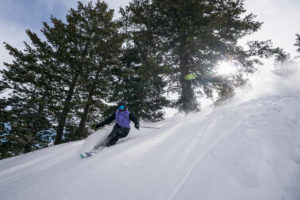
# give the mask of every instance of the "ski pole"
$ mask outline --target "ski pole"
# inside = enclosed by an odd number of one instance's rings
[[[152,127],[144,126],[140,126],[140,128],[144,128],[155,129],[161,129],[158,127]]]
[[[105,130],[106,131],[109,129],[102,127],[97,129],[88,128],[88,133],[91,134],[95,133],[100,130]]]

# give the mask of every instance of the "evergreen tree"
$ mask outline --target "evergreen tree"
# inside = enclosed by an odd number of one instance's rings
[[[56,133],[55,144],[59,144],[63,141],[63,137],[67,120],[70,124],[69,131],[73,138],[81,138],[81,135],[84,130],[90,108],[94,102],[92,98],[106,97],[111,77],[110,78],[109,67],[115,64],[122,41],[118,35],[118,24],[112,21],[113,11],[108,9],[106,3],[97,1],[94,8],[91,2],[86,6],[79,2],[76,10],[72,8],[66,18],[68,22],[64,23],[56,18],[52,18],[53,27],[49,27],[45,22],[43,32],[49,42],[54,47],[53,52],[53,57],[61,64],[63,81],[65,79],[64,86],[68,89],[62,91],[65,97],[61,104],[60,112],[57,113],[58,123]],[[77,113],[80,119],[78,129],[74,128],[78,119]],[[101,103],[99,109],[105,107],[106,103]]]
[[[4,85],[3,90],[9,91],[10,95],[8,99],[2,99],[3,104],[1,106],[3,110],[1,115],[6,117],[0,120],[4,123],[2,125],[3,141],[2,145],[7,146],[15,146],[14,150],[11,150],[12,155],[17,154],[23,151],[24,153],[32,151],[32,149],[47,146],[50,140],[46,135],[50,136],[52,134],[49,131],[52,127],[45,111],[48,107],[51,97],[52,99],[51,91],[53,86],[52,81],[52,76],[46,73],[52,74],[47,69],[51,62],[41,53],[36,49],[25,43],[26,48],[23,52],[18,50],[7,44],[6,47],[9,52],[14,58],[14,60],[12,64],[5,63],[7,69],[2,70],[3,80],[1,80],[1,85]],[[30,31],[26,32],[30,35]],[[12,143],[16,145],[8,145]]]
[[[255,16],[252,14],[245,15],[243,0],[229,0],[227,1],[217,0],[135,0],[123,11],[123,18],[127,23],[128,29],[133,32],[147,33],[152,35],[152,42],[161,48],[165,62],[170,64],[172,67],[169,75],[169,79],[172,84],[176,83],[175,87],[180,95],[178,105],[183,111],[188,112],[198,109],[195,96],[195,88],[202,87],[203,91],[208,95],[212,93],[212,88],[213,90],[227,82],[220,79],[211,78],[215,75],[214,70],[220,60],[224,60],[232,56],[244,67],[244,71],[249,72],[253,70],[253,64],[256,60],[250,58],[259,52],[252,49],[248,51],[237,44],[239,39],[256,31],[260,28],[261,23],[254,20]],[[236,81],[240,80],[238,75]]]
[[[296,34],[296,41],[295,45],[297,48],[297,52],[299,52],[300,54],[300,34]]]
[[[7,113],[5,109],[7,104],[6,99],[0,99],[0,159],[6,158],[14,155],[14,147],[15,145],[11,143],[13,142],[8,141],[7,137],[9,134],[9,123],[8,125],[9,116],[8,111]],[[3,87],[2,89],[0,91],[2,91]]]
[[[109,10],[106,3],[97,1],[94,7],[91,3],[84,5],[79,2],[76,9],[71,9],[65,22],[51,16],[51,25],[44,23],[42,31],[47,41],[43,41],[34,33],[27,29],[27,34],[31,40],[31,44],[25,43],[25,51],[20,51],[6,43],[6,48],[14,58],[13,63],[5,63],[7,69],[0,71],[4,78],[0,82],[1,93],[7,92],[11,94],[8,99],[0,98],[1,108],[1,150],[5,150],[5,156],[17,155],[22,152],[28,152],[35,149],[44,147],[52,143],[53,135],[55,135],[55,144],[85,137],[85,125],[93,124],[97,116],[102,114],[108,107],[107,102],[110,96],[114,79],[111,73],[117,68],[124,36],[119,33],[119,23],[112,21],[113,10]]]
[[[127,21],[122,19],[124,33],[126,33],[127,37],[126,47],[124,50],[122,58],[122,68],[117,68],[114,74],[116,74],[118,79],[117,83],[114,88],[114,93],[111,100],[116,102],[120,100],[126,100],[131,111],[137,116],[145,120],[156,121],[163,119],[164,114],[162,109],[170,104],[166,97],[166,82],[164,81],[166,68],[163,63],[162,54],[159,53],[159,49],[151,41],[152,35],[148,33],[140,33],[127,30]]]
[[[74,92],[83,69],[84,60],[83,58],[87,56],[88,46],[89,44],[81,42],[80,34],[80,30],[76,28],[77,24],[76,23],[69,14],[67,17],[67,23],[63,23],[62,21],[52,17],[51,22],[52,20],[53,27],[50,27],[48,24],[44,23],[44,27],[42,31],[46,37],[48,41],[53,47],[52,51],[53,57],[57,60],[61,67],[60,73],[63,80],[64,80],[61,94],[63,95],[64,100],[60,104],[60,108],[58,113],[57,111],[57,116],[58,124],[56,129],[56,133],[55,144],[59,144],[62,143],[63,136],[64,130],[68,116],[72,112],[70,112],[76,103],[72,101],[74,97]]]
[[[82,112],[79,112],[80,118],[79,126],[74,134],[77,138],[81,138],[85,136],[85,125],[89,120],[89,125],[98,118],[99,112],[101,113],[108,108],[106,101],[108,101],[109,94],[113,88],[111,87],[114,80],[112,75],[113,69],[119,66],[120,55],[124,37],[119,31],[120,23],[113,21],[113,10],[108,10],[108,7],[106,3],[102,3],[98,1],[94,8],[90,2],[87,6],[83,6],[80,2],[77,11],[71,14],[75,16],[78,15],[78,23],[80,26],[84,40],[91,45],[87,58],[85,60],[85,65],[82,72],[80,82],[81,90],[85,92],[82,93],[84,99],[82,107]]]

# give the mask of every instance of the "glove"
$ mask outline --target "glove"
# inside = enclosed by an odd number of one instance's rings
[[[92,125],[92,127],[91,128],[95,130],[101,127],[103,127],[103,124],[101,122],[100,124]]]
[[[97,125],[91,125],[91,129],[96,130],[97,129]]]
[[[135,127],[138,131],[139,129],[139,124],[135,124]]]

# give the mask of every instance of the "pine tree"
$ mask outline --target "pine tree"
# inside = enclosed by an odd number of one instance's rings
[[[7,136],[9,135],[9,124],[8,122],[9,118],[9,114],[6,110],[7,100],[5,99],[0,99],[0,159],[6,158],[14,155],[15,149],[15,144],[14,144],[8,140]],[[1,87],[1,93],[4,89],[4,87]]]
[[[37,35],[29,30],[26,31],[32,44],[25,43],[25,50],[21,51],[6,44],[6,48],[14,58],[13,63],[5,63],[7,69],[0,71],[4,78],[0,82],[1,93],[10,91],[11,95],[8,99],[0,98],[1,108],[1,149],[5,150],[5,156],[10,156],[44,147],[53,142],[53,135],[55,135],[55,144],[84,137],[85,125],[94,123],[96,116],[101,115],[108,107],[107,102],[112,90],[111,86],[114,79],[111,73],[117,68],[124,36],[119,33],[119,23],[112,21],[113,11],[109,10],[106,3],[98,1],[93,8],[92,2],[85,6],[79,2],[77,9],[71,9],[65,22],[51,16],[51,25],[44,22],[42,32],[47,40],[42,41]]]
[[[14,60],[12,64],[5,63],[7,69],[2,70],[3,79],[0,84],[4,86],[3,90],[10,92],[10,95],[8,99],[2,99],[2,106],[5,118],[3,119],[4,125],[2,124],[4,135],[4,141],[3,145],[14,144],[15,148],[12,150],[12,155],[17,154],[23,151],[24,153],[29,152],[38,145],[40,147],[48,146],[49,140],[46,135],[52,135],[49,131],[52,127],[45,112],[49,105],[49,101],[52,97],[50,91],[52,86],[52,76],[48,76],[47,73],[50,73],[45,66],[50,64],[46,57],[36,49],[25,43],[26,48],[24,51],[20,51],[7,44],[6,47],[9,52],[14,58]],[[26,31],[29,36],[31,31]]]
[[[107,92],[110,79],[109,66],[113,65],[121,47],[122,41],[118,35],[118,24],[112,21],[113,11],[108,9],[106,3],[97,1],[94,8],[91,2],[86,6],[79,2],[76,10],[72,8],[66,18],[68,22],[64,23],[56,18],[52,18],[53,28],[45,23],[43,31],[48,40],[55,48],[53,52],[53,56],[62,66],[62,76],[65,81],[64,86],[68,89],[63,92],[65,98],[61,104],[61,110],[58,114],[58,123],[56,133],[55,144],[59,144],[63,142],[63,137],[66,124],[71,125],[69,128],[71,134],[75,135],[74,138],[80,138],[86,123],[90,108],[93,103],[93,97],[105,97]],[[79,114],[80,121],[77,129],[74,127],[78,118],[77,114]],[[105,103],[102,103],[102,109]]]
[[[116,73],[119,80],[115,86],[114,95],[113,93],[112,100],[115,102],[122,100],[126,100],[130,109],[135,115],[144,120],[157,121],[162,120],[164,114],[162,110],[169,102],[164,95],[165,93],[166,84],[161,76],[162,72],[161,73],[162,67],[157,63],[151,59],[147,58],[141,58],[140,53],[142,52],[137,49],[126,49],[126,52],[123,57],[124,68],[120,70]]]
[[[127,23],[128,29],[135,33],[148,34],[152,35],[151,41],[160,48],[166,63],[170,64],[171,68],[168,78],[170,82],[180,95],[178,102],[179,108],[186,112],[189,112],[198,109],[195,93],[195,89],[201,87],[204,92],[208,95],[215,89],[222,88],[220,91],[231,85],[226,83],[227,80],[213,78],[215,75],[214,70],[220,60],[223,60],[229,57],[233,57],[244,67],[243,72],[249,72],[253,71],[253,65],[257,60],[251,57],[256,56],[260,53],[252,49],[246,50],[237,44],[239,39],[258,30],[262,23],[258,22],[254,20],[255,16],[252,14],[245,15],[243,0],[229,0],[227,1],[217,0],[135,0],[123,11],[123,18]],[[240,81],[239,75],[235,79],[235,81]],[[242,81],[235,84],[242,84]]]
[[[46,37],[49,43],[53,46],[52,53],[53,58],[59,63],[60,67],[60,73],[63,81],[63,86],[61,94],[64,96],[64,100],[60,104],[60,108],[58,113],[57,111],[58,126],[57,124],[56,133],[55,144],[59,144],[62,143],[63,135],[64,130],[68,116],[71,110],[76,103],[72,101],[74,97],[74,92],[81,74],[84,60],[81,58],[87,57],[88,45],[80,42],[80,30],[76,29],[76,22],[67,14],[67,23],[64,23],[60,20],[53,17],[51,19],[53,26],[51,28],[48,24],[44,23],[44,27],[42,31]]]
[[[297,52],[300,53],[300,34],[296,34],[296,41],[295,45],[297,48]]]
[[[144,120],[157,121],[163,119],[164,114],[163,109],[164,107],[169,106],[169,102],[166,97],[166,82],[164,81],[166,68],[163,62],[163,54],[159,54],[159,49],[155,44],[151,42],[152,35],[148,33],[142,33],[131,31],[127,29],[127,21],[123,19],[122,21],[123,25],[123,30],[127,37],[126,39],[126,43],[122,58],[122,67],[116,69],[115,73],[118,79],[117,83],[114,87],[114,93],[111,100],[115,102],[122,100],[127,101],[129,109],[136,115]],[[122,11],[124,16],[124,10],[120,10]]]
[[[82,112],[80,112],[80,119],[79,126],[75,133],[76,137],[81,138],[85,136],[85,126],[88,121],[90,125],[97,117],[97,110],[101,113],[108,108],[107,103],[109,94],[113,88],[111,87],[114,80],[112,74],[113,68],[119,67],[119,60],[124,37],[119,31],[120,23],[113,21],[113,10],[108,10],[108,7],[106,3],[102,3],[98,1],[94,8],[90,2],[86,7],[79,3],[78,10],[72,15],[80,15],[79,22],[82,32],[84,42],[91,44],[90,48],[80,80],[83,93],[84,99],[82,108]]]

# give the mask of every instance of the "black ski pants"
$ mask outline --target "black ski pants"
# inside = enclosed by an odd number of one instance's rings
[[[106,146],[110,146],[115,145],[120,138],[124,138],[125,137],[129,134],[130,130],[130,128],[122,127],[116,124],[111,132],[107,137],[105,141]]]

